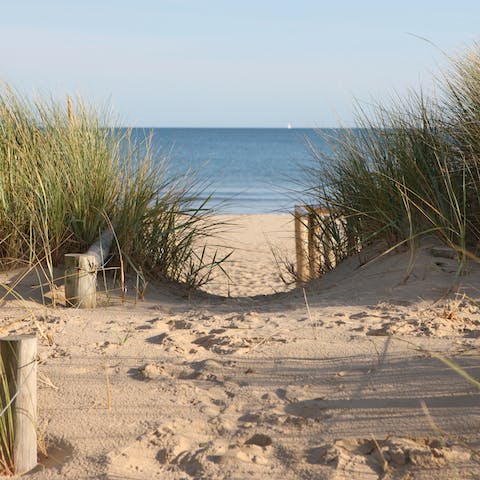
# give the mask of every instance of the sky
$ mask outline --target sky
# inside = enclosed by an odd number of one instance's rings
[[[473,0],[382,0],[254,0],[0,0],[0,79],[28,97],[51,96],[61,101],[68,95],[78,96],[102,109],[108,105],[122,125],[148,127],[285,127],[289,122],[295,127],[322,127],[351,126],[354,121],[354,102],[368,106],[374,101],[388,102],[394,96],[402,96],[410,89],[434,90],[433,79],[445,65],[449,56],[457,56],[479,39],[480,2]]]

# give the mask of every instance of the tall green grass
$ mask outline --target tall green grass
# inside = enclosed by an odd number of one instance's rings
[[[382,241],[388,249],[409,243],[426,234],[432,234],[457,251],[460,265],[464,265],[465,257],[473,255],[480,237],[480,47],[476,45],[461,58],[451,62],[451,70],[440,79],[441,97],[428,99],[421,93],[411,93],[405,98],[388,105],[376,104],[368,113],[357,108],[356,128],[344,131],[342,137],[328,138],[333,152],[328,156],[314,151],[318,161],[316,166],[308,170],[305,179],[309,203],[323,205],[330,209],[334,218],[342,220],[349,249],[340,249],[338,260],[366,245]],[[330,226],[319,219],[321,232]]]
[[[0,94],[0,267],[6,268],[18,262],[40,263],[48,277],[53,280],[53,269],[67,252],[83,252],[110,223],[114,228],[117,240],[116,255],[122,255],[123,264],[145,275],[181,282],[196,287],[209,280],[212,270],[222,263],[215,250],[205,246],[208,238],[218,226],[212,219],[212,211],[206,203],[198,207],[197,198],[202,187],[193,171],[169,176],[166,159],[156,158],[151,149],[151,138],[147,135],[140,143],[133,139],[130,131],[111,127],[113,118],[107,114],[100,114],[79,100],[73,112],[66,105],[52,100],[31,102],[6,86]]]
[[[11,398],[10,386],[7,378],[7,374],[3,360],[0,355],[0,413],[3,413],[0,417],[0,475],[13,475],[15,472],[15,468],[13,459],[14,453],[14,429],[13,408],[10,404]]]

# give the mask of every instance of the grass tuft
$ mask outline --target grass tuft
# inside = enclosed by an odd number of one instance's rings
[[[408,245],[412,248],[418,238],[427,234],[434,235],[458,253],[459,272],[463,271],[467,258],[473,258],[480,238],[480,45],[475,45],[461,58],[452,62],[451,70],[440,81],[441,98],[429,99],[422,93],[412,93],[407,97],[388,106],[376,104],[369,113],[357,107],[355,128],[328,138],[332,153],[327,156],[315,150],[316,166],[306,171],[305,184],[309,204],[326,206],[332,213],[332,220],[317,219],[315,229],[323,245],[326,233],[339,248],[335,254],[337,261],[369,244],[383,242],[388,250]],[[331,228],[342,221],[340,231]]]
[[[170,280],[198,287],[210,279],[211,271],[221,265],[223,258],[206,246],[208,237],[220,226],[211,220],[213,212],[205,202],[199,206],[198,198],[202,188],[194,171],[170,175],[167,160],[156,157],[151,147],[151,134],[138,142],[129,130],[112,127],[111,115],[100,114],[80,100],[73,103],[70,99],[63,105],[52,100],[31,102],[6,86],[0,94],[0,268],[9,268],[19,262],[36,265],[53,286],[54,268],[67,252],[83,252],[111,224],[115,230],[117,266],[122,262],[143,276]]]

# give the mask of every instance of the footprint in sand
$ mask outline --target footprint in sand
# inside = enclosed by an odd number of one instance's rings
[[[185,319],[172,319],[167,322],[167,324],[171,330],[188,330],[193,328],[193,324],[192,322]]]
[[[370,317],[376,317],[376,315],[365,311],[364,311],[349,315],[349,319],[351,320],[362,319]]]
[[[304,401],[298,400],[305,397],[309,393],[310,385],[305,386],[289,386],[284,389],[282,388],[275,390],[275,396],[269,394],[265,394],[260,397],[264,404],[262,408],[243,413],[238,419],[239,428],[246,429],[261,426],[272,429],[278,432],[284,431],[285,427],[302,428],[309,425],[312,426],[318,424],[319,419],[323,419],[332,417],[321,404],[319,407],[317,401],[322,403],[323,399],[317,399]]]
[[[254,428],[260,426],[274,426],[282,424],[283,417],[280,413],[269,410],[267,411],[261,411],[249,413],[244,414],[238,418],[239,426],[244,429],[249,429]]]
[[[415,471],[444,468],[447,463],[451,465],[469,461],[472,453],[460,446],[446,445],[444,441],[426,438],[418,439],[396,438],[392,437],[384,440],[362,439],[349,438],[340,440],[311,449],[307,453],[307,461],[312,464],[323,464],[331,466],[335,472],[334,479],[343,479],[360,478],[380,480],[388,471],[393,478],[415,478]]]
[[[195,353],[190,346],[192,341],[195,337],[190,330],[174,330],[170,332],[166,332],[146,338],[145,341],[148,343],[161,346],[167,352],[173,352],[184,355],[188,355]]]
[[[36,469],[31,472],[32,473],[46,469],[56,470],[60,474],[64,466],[72,459],[74,452],[73,446],[65,440],[54,437],[49,438],[47,437],[45,441],[44,450],[39,452],[38,463],[39,464]]]
[[[153,432],[143,435],[134,442],[119,451],[111,452],[107,457],[109,465],[107,478],[153,479],[176,478],[184,478],[186,474],[190,478],[202,478],[204,474],[204,465],[207,461],[206,457],[208,424],[180,420],[160,427]]]
[[[191,375],[187,378],[209,381],[218,383],[222,383],[225,381],[225,377],[224,373],[226,367],[225,362],[210,359],[190,363],[190,367],[192,371]]]
[[[135,377],[148,380],[155,380],[161,378],[184,379],[192,378],[194,370],[187,365],[177,365],[170,362],[166,363],[162,362],[158,362],[154,363],[150,363],[143,366],[138,369],[132,369],[130,373]]]
[[[316,398],[304,400],[291,403],[285,406],[285,412],[296,417],[305,418],[303,419],[323,420],[328,419],[332,417],[332,415],[327,408],[324,397],[320,397]]]
[[[213,462],[222,465],[235,465],[239,463],[248,463],[260,465],[268,465],[273,452],[272,443],[273,443],[272,439],[269,435],[262,433],[255,433],[254,435],[246,439],[245,441],[229,445],[228,448],[219,451],[210,457]]]
[[[148,324],[146,325],[139,325],[134,327],[134,330],[139,331],[150,330],[155,328],[154,325]]]
[[[160,427],[153,432],[143,435],[130,445],[107,455],[108,465],[107,478],[151,479],[204,478],[232,478],[228,472],[233,469],[231,473],[241,471],[245,473],[245,478],[251,478],[251,468],[269,468],[274,451],[272,437],[259,431],[233,443],[219,437],[215,428],[202,421],[194,421],[178,420]]]
[[[218,354],[229,354],[236,353],[243,345],[239,345],[237,341],[232,337],[228,335],[223,335],[226,330],[222,329],[213,329],[212,331],[195,339],[192,343],[202,347],[206,350],[211,351]]]

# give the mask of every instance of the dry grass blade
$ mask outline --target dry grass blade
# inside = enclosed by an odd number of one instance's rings
[[[421,400],[420,402],[422,410],[429,423],[430,427],[436,434],[445,438],[453,438],[457,443],[461,445],[468,450],[480,461],[480,453],[478,450],[474,449],[469,445],[456,436],[452,436],[452,434],[440,427],[434,420],[425,402],[426,401]]]
[[[52,380],[47,376],[45,374],[39,373],[38,374],[37,380],[44,385],[55,390],[60,390],[58,389],[60,388],[53,384]]]
[[[317,338],[317,321],[314,320],[311,313],[306,293],[305,288],[302,288],[303,292],[304,299],[308,317],[311,325],[315,341]]]
[[[374,443],[379,455],[381,459],[380,467],[381,467],[383,472],[386,473],[388,470],[388,463],[386,460],[382,450],[378,442],[375,437],[371,434],[371,437]]]
[[[480,382],[474,378],[467,372],[457,364],[451,360],[447,358],[441,354],[436,352],[430,352],[431,355],[439,360],[458,374],[464,378],[473,385],[480,391]]]

